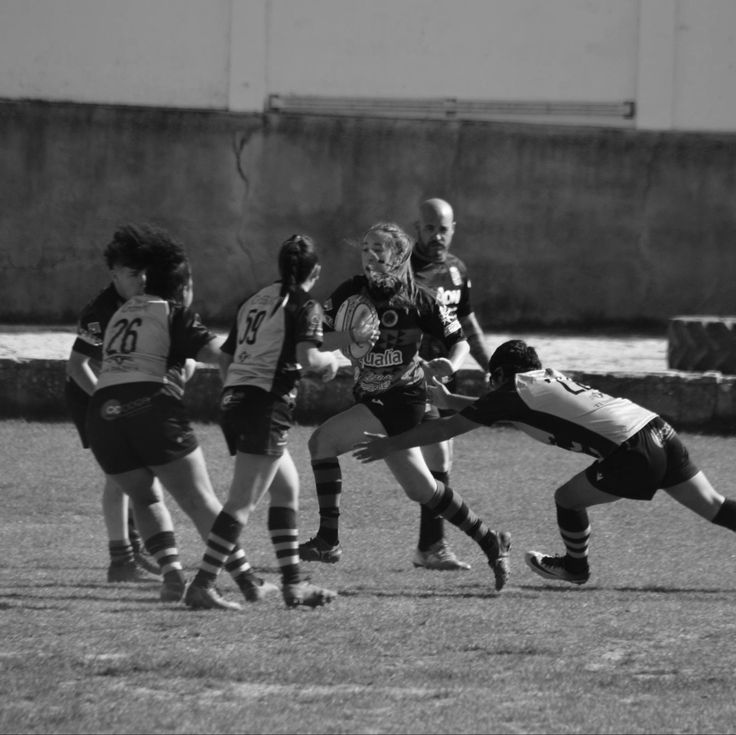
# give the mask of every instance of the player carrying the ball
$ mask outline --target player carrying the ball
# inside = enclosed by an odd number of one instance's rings
[[[371,339],[362,356],[353,360],[356,372],[354,390],[355,404],[324,422],[310,437],[309,446],[320,514],[319,529],[314,537],[299,547],[301,559],[329,563],[339,562],[342,551],[339,536],[339,523],[342,476],[338,457],[349,450],[369,432],[393,435],[399,434],[419,424],[424,416],[427,398],[426,381],[435,377],[441,380],[449,379],[468,354],[469,347],[457,317],[427,290],[418,287],[414,280],[410,263],[413,241],[397,224],[382,222],[371,226],[362,239],[362,275],[355,276],[339,286],[325,304],[326,329],[333,330],[342,302],[357,295],[368,298],[374,305],[379,326],[377,338]],[[449,486],[433,477],[419,449],[412,448],[386,456],[386,464],[409,498],[457,526],[477,542],[485,554],[494,573],[496,590],[502,589],[508,577],[509,536],[489,529],[485,524]],[[419,345],[425,333],[443,341],[448,355],[426,362],[419,357]]]

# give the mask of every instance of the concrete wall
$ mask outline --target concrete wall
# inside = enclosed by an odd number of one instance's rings
[[[572,371],[568,375],[582,383],[592,385],[609,394],[628,398],[656,412],[672,423],[676,428],[732,434],[736,433],[736,376],[724,376],[719,374],[665,373],[596,373]],[[20,362],[0,359],[0,418],[22,418],[28,420],[69,420],[64,400],[65,360],[32,360]],[[352,368],[342,367],[335,380],[325,384],[320,380],[307,377],[300,382],[295,411],[295,420],[302,425],[316,425],[352,404]],[[193,420],[210,422],[217,420],[221,383],[217,369],[211,367],[200,367],[186,387],[185,403]],[[468,395],[479,395],[483,389],[483,374],[478,370],[459,370],[457,376],[458,392]]]
[[[465,122],[261,115],[89,105],[0,102],[0,293],[0,321],[69,324],[82,306],[107,280],[101,252],[116,224],[136,220],[152,221],[170,229],[188,245],[195,271],[195,306],[211,323],[227,323],[242,295],[276,277],[274,254],[282,239],[302,230],[318,238],[327,267],[315,292],[320,297],[359,268],[359,255],[351,243],[376,219],[393,219],[411,228],[417,203],[426,196],[443,196],[455,204],[458,227],[454,249],[472,268],[477,312],[488,329],[510,325],[573,326],[648,321],[663,325],[675,314],[736,314],[736,207],[736,136]]]

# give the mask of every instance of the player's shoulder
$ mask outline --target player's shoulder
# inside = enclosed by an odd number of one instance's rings
[[[445,263],[446,269],[452,274],[453,270],[458,271],[465,277],[467,276],[468,270],[466,265],[462,259],[450,252],[447,256]]]
[[[80,313],[79,321],[84,322],[91,321],[106,322],[123,302],[113,284],[109,284],[108,286],[99,292],[85,304]]]

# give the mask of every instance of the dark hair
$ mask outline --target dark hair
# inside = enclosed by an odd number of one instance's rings
[[[491,374],[501,367],[507,377],[519,373],[540,369],[542,365],[535,348],[528,345],[522,340],[509,340],[501,345],[493,352],[488,364],[488,369]]]
[[[145,266],[145,254],[143,246],[147,235],[147,225],[128,224],[120,227],[114,232],[112,239],[105,248],[104,255],[107,267],[110,269],[116,266],[128,267],[137,270],[142,270]]]
[[[184,257],[180,258],[165,259],[148,266],[146,273],[145,293],[155,295],[169,301],[183,303],[185,290],[191,280],[191,268],[188,260]]]
[[[314,241],[311,237],[301,234],[294,234],[282,243],[278,257],[278,267],[282,282],[281,295],[292,292],[309,278],[319,260]]]
[[[138,269],[145,269],[146,275],[145,293],[156,295],[167,300],[183,302],[184,291],[191,277],[191,270],[183,245],[164,229],[153,225],[145,224],[127,224],[117,229],[112,241],[105,250],[105,256],[109,263],[120,264]]]

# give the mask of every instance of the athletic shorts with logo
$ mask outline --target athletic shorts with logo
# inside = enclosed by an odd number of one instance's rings
[[[138,382],[111,386],[97,390],[91,400],[86,427],[92,450],[99,464],[107,474],[117,474],[145,467],[164,465],[188,455],[199,446],[184,406],[180,400],[167,394],[161,383],[147,382]]]

